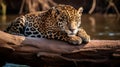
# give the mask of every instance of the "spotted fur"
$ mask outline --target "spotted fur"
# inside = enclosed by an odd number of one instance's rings
[[[7,29],[6,31],[9,33],[13,34],[26,36],[29,37],[35,37],[51,39],[55,39],[59,40],[66,41],[69,43],[76,44],[80,44],[84,42],[86,43],[90,41],[90,36],[86,33],[84,29],[80,28],[81,21],[81,17],[83,10],[83,8],[81,7],[77,10],[73,7],[69,5],[59,5],[54,7],[53,7],[46,11],[31,13],[27,14],[23,16],[17,17],[11,24]]]

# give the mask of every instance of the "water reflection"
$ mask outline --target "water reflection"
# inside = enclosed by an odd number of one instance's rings
[[[94,17],[90,16],[89,18],[91,26],[91,32],[95,32],[96,25],[96,21]]]
[[[91,38],[94,39],[111,39],[116,40],[120,39],[120,18],[118,17],[115,16],[117,15],[111,15],[113,14],[109,15],[95,14],[93,15],[83,15],[82,18],[82,25],[81,26],[86,30],[89,35],[90,33]],[[11,21],[17,17],[17,15],[9,15],[5,17],[0,16],[0,30],[4,30],[9,23]]]
[[[88,34],[90,34],[92,39],[111,39],[116,40],[120,39],[120,20],[118,16],[114,15],[105,15],[105,16],[101,14],[96,14],[94,15],[83,15],[82,20],[82,26],[87,30]]]
[[[0,18],[0,30],[4,30],[10,22],[10,21],[14,20],[17,16],[18,15],[6,15],[8,16],[4,15],[1,15]]]

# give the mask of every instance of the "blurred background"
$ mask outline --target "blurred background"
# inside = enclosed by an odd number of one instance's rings
[[[120,0],[0,0],[0,30],[4,30],[10,22],[16,18],[17,16],[26,14],[27,13],[38,11],[41,11],[49,9],[51,7],[55,6],[59,4],[65,4],[70,5],[76,8],[77,10],[81,5],[84,9],[84,10],[82,18],[82,24],[81,26],[86,30],[89,35],[90,33],[91,38],[94,39],[111,39],[115,40],[120,39],[120,19],[119,15],[120,9],[119,4],[120,6]]]
[[[82,18],[82,25],[81,25],[87,32],[91,37],[91,39],[108,40],[120,40],[120,13],[119,15],[120,9],[120,0],[0,0],[0,30],[5,30],[5,29],[10,23],[13,20],[17,17],[24,14],[37,11],[41,11],[46,10],[53,6],[55,6],[59,4],[65,4],[70,5],[76,8],[77,10],[81,5],[84,9],[84,10]],[[14,64],[10,64],[8,63],[5,67],[22,67],[21,65],[15,66]],[[22,66],[24,67],[28,67],[26,66]]]

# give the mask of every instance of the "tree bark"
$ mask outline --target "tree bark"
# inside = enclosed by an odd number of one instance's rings
[[[83,44],[76,46],[60,41],[51,40],[39,38],[35,38],[20,36],[13,35],[0,31],[0,58],[2,61],[0,60],[0,62],[2,62],[4,63],[0,64],[1,65],[5,63],[3,62],[7,62],[20,64],[24,64],[29,65],[35,67],[41,67],[46,65],[51,66],[69,66],[86,67],[88,66],[93,67],[94,66],[98,67],[103,65],[107,67],[114,67],[119,66],[120,61],[120,40],[91,40],[91,42],[87,44]]]

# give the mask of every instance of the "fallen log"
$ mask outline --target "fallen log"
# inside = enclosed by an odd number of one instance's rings
[[[73,66],[82,67],[80,66],[87,67],[85,66],[94,67],[98,67],[102,66],[111,67],[109,66],[114,67],[119,66],[120,61],[120,40],[91,40],[91,42],[87,44],[78,45],[78,46],[71,45],[67,43],[59,41],[45,39],[35,38],[20,36],[13,35],[0,31],[0,64],[1,66],[5,64],[5,62],[21,64],[23,64],[35,67],[46,66],[44,65],[51,66]]]

